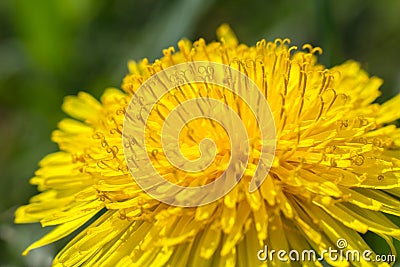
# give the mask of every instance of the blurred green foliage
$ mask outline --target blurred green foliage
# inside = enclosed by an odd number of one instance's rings
[[[146,0],[122,0],[106,1],[84,0],[39,0],[35,1],[21,0],[1,0],[0,5],[0,168],[0,266],[47,266],[59,245],[50,245],[43,249],[32,252],[28,257],[20,256],[21,251],[31,242],[47,232],[38,225],[13,225],[13,214],[16,207],[27,202],[37,190],[27,182],[37,168],[37,162],[46,154],[58,149],[50,141],[49,136],[59,120],[64,116],[60,107],[64,96],[83,90],[99,97],[104,89],[111,86],[118,87],[127,71],[126,64],[129,59],[140,59],[146,56],[151,60],[161,56],[162,49],[175,44],[182,36],[194,40],[203,36],[209,41],[215,39],[215,29],[225,21],[232,26],[241,41],[250,45],[262,38],[272,40],[277,37],[289,37],[296,46],[308,43],[322,47],[325,51],[319,60],[328,66],[340,63],[347,59],[356,59],[372,74],[384,78],[383,95],[378,101],[385,100],[400,92],[400,59],[398,55],[400,40],[400,1],[383,0],[379,1],[350,0],[346,1],[320,0],[295,1],[291,0],[260,0],[256,1],[236,0],[174,0],[168,1]],[[383,241],[372,234],[364,236],[375,247],[380,247]]]

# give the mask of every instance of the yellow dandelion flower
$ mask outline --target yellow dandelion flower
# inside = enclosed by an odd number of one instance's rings
[[[66,98],[62,108],[72,118],[62,119],[51,138],[59,145],[60,151],[45,157],[31,181],[42,192],[16,211],[16,223],[40,222],[43,227],[56,226],[53,230],[27,248],[23,254],[67,236],[86,225],[55,257],[53,266],[272,266],[293,265],[322,266],[318,260],[304,261],[293,259],[294,253],[267,260],[260,259],[260,252],[265,246],[271,251],[313,251],[332,266],[376,266],[376,262],[369,261],[364,256],[357,260],[345,258],[334,259],[324,252],[331,248],[346,251],[367,251],[370,258],[376,255],[360,235],[369,231],[383,238],[394,253],[393,238],[400,239],[400,229],[385,214],[400,216],[400,129],[391,123],[400,118],[400,95],[381,105],[373,102],[380,94],[381,79],[369,76],[356,62],[349,61],[329,69],[317,63],[315,53],[322,53],[321,49],[305,45],[302,52],[288,45],[290,41],[278,39],[274,42],[259,41],[254,47],[240,44],[230,28],[224,24],[216,31],[220,41],[207,43],[202,39],[192,43],[184,39],[178,43],[179,52],[172,48],[166,49],[162,58],[150,64],[147,59],[129,63],[130,74],[125,77],[121,90],[111,88],[105,91],[100,101],[85,93]],[[254,96],[254,101],[267,100],[275,126],[274,158],[269,158],[271,168],[254,190],[248,190],[263,150],[260,145],[262,129],[245,101],[222,86],[205,82],[187,83],[178,86],[160,99],[148,113],[145,151],[158,173],[171,183],[191,187],[209,184],[217,180],[229,165],[233,149],[242,149],[229,142],[229,132],[210,118],[196,118],[180,128],[178,149],[186,159],[196,161],[203,151],[212,151],[213,160],[201,171],[187,172],[169,164],[166,147],[159,146],[163,124],[170,112],[184,101],[206,96],[224,103],[241,118],[249,146],[243,177],[220,198],[198,206],[171,205],[153,197],[140,186],[129,168],[130,164],[138,162],[134,153],[127,158],[123,151],[136,151],[135,140],[124,141],[124,124],[130,107],[145,99],[132,100],[146,81],[172,66],[195,61],[213,62],[227,66],[249,77],[263,94]],[[199,151],[199,143],[206,138],[213,140],[215,146]],[[154,184],[155,191],[163,193],[166,189]],[[189,202],[191,195],[181,196]]]

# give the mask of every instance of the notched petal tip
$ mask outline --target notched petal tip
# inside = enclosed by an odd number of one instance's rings
[[[62,110],[69,115],[77,119],[84,121],[94,121],[97,117],[99,112],[102,108],[101,104],[92,96],[90,94],[83,92],[79,92],[77,96],[66,96],[62,105]]]

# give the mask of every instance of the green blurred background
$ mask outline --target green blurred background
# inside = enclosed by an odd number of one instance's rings
[[[0,0],[0,7],[0,215],[0,266],[48,266],[52,257],[65,241],[34,251],[27,257],[20,256],[21,251],[45,232],[39,225],[13,225],[13,213],[17,206],[26,203],[37,190],[27,182],[36,169],[38,161],[46,154],[57,150],[56,145],[50,142],[50,135],[57,123],[64,116],[60,107],[64,96],[86,90],[98,98],[105,88],[112,86],[119,87],[122,79],[127,72],[126,64],[129,59],[140,59],[146,56],[151,60],[161,56],[162,49],[175,44],[182,36],[194,40],[202,36],[208,41],[215,39],[215,29],[225,21],[232,26],[242,42],[252,45],[261,38],[272,40],[277,37],[289,37],[296,46],[307,42],[321,47],[325,50],[319,61],[330,67],[347,59],[356,59],[373,75],[381,76],[385,81],[382,88],[383,94],[378,101],[383,101],[400,92],[400,1],[393,0],[367,1],[358,0],[336,1],[321,0],[289,1],[268,0],[258,1],[232,0],[176,0],[168,1],[146,0],[121,0],[109,1],[87,0]],[[383,252],[387,249],[377,237],[368,234],[364,237],[375,247]]]

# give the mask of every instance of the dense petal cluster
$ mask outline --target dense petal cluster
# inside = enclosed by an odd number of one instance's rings
[[[335,248],[338,238],[345,238],[348,243],[347,248],[362,251],[370,248],[360,235],[369,231],[385,239],[394,253],[392,238],[400,239],[400,229],[385,214],[400,215],[400,130],[392,123],[400,117],[400,95],[381,105],[375,103],[382,80],[368,75],[357,62],[349,61],[330,69],[318,64],[315,55],[320,49],[305,45],[302,52],[288,45],[288,40],[260,41],[254,46],[240,45],[228,26],[222,25],[217,32],[220,41],[207,43],[202,39],[192,43],[184,39],[178,43],[179,52],[172,48],[166,49],[162,58],[150,64],[147,59],[129,63],[130,72],[123,81],[122,89],[107,89],[99,101],[85,93],[66,98],[62,109],[72,117],[61,120],[51,139],[59,145],[60,151],[45,157],[31,181],[42,192],[16,211],[16,223],[40,222],[44,226],[56,226],[51,232],[30,246],[24,253],[63,238],[87,224],[54,258],[54,266],[266,266],[275,262],[262,262],[257,257],[257,252],[266,245],[271,249],[286,251],[312,249],[319,253],[330,247]],[[128,170],[122,147],[122,130],[125,110],[133,94],[151,75],[175,64],[199,60],[223,63],[241,71],[251,78],[262,91],[270,106],[275,120],[277,141],[275,159],[267,178],[257,191],[249,194],[248,187],[259,155],[257,126],[243,103],[223,88],[197,84],[197,95],[210,93],[211,97],[223,100],[234,108],[246,124],[252,146],[252,151],[245,175],[234,189],[218,201],[196,208],[185,208],[166,205],[148,196],[135,182]],[[217,177],[224,169],[229,158],[225,132],[209,120],[194,121],[183,133],[181,148],[186,157],[198,157],[198,141],[206,136],[216,141],[218,151],[215,161],[202,175],[186,174],[165,166],[162,151],[155,142],[149,141],[149,152],[159,165],[159,172],[178,183],[203,184]],[[150,140],[157,140],[166,113],[182,99],[189,98],[189,88],[181,88],[174,99],[162,99],[150,117]],[[346,264],[370,267],[374,264],[362,260]],[[326,259],[329,264],[343,266],[347,263]],[[278,262],[290,266],[301,262]],[[322,266],[317,261],[308,264]]]

